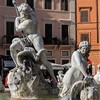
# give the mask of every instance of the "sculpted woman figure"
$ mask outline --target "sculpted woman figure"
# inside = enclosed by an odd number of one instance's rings
[[[12,43],[10,47],[11,55],[17,67],[18,66],[19,66],[16,60],[16,56],[18,53],[19,52],[22,50],[24,50],[24,48],[27,41],[28,45],[28,46],[32,46],[29,44],[32,44],[34,49],[35,49],[36,53],[36,60],[40,60],[44,66],[46,66],[47,69],[51,76],[55,83],[56,81],[56,79],[54,75],[52,67],[50,62],[47,61],[46,56],[46,55],[43,42],[42,38],[38,32],[37,30],[38,30],[36,18],[34,12],[30,7],[28,4],[24,3],[21,4],[21,5],[17,7],[18,9],[18,11],[20,15],[19,17],[16,17],[15,22],[15,27],[17,32],[21,32],[22,31],[24,35],[24,38],[21,39],[17,38],[17,39],[15,38]],[[40,52],[43,51],[42,53]]]
[[[70,91],[70,90],[72,86],[75,82],[83,79],[84,76],[86,79],[90,79],[92,77],[87,75],[89,74],[86,73],[87,65],[88,65],[87,60],[87,53],[89,53],[91,45],[90,47],[90,44],[86,41],[82,41],[79,45],[79,49],[73,52],[75,53],[72,54],[71,61],[71,67],[66,73],[64,76],[63,81],[63,87],[62,91],[60,95],[62,97],[66,95],[69,95]]]

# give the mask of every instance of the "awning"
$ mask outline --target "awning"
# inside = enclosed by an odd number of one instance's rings
[[[15,67],[15,64],[12,60],[8,61],[10,60],[5,60],[4,63],[4,67]]]

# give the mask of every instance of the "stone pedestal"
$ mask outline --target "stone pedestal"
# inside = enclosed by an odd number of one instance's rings
[[[10,72],[8,75],[8,84],[10,91],[12,99],[13,98],[18,98],[33,97],[31,98],[35,97],[33,98],[37,97],[36,98],[40,97],[44,95],[48,95],[52,94],[52,89],[50,85],[45,81],[43,75],[42,77],[42,73],[37,73],[36,75],[32,75],[31,71],[27,72],[22,71],[19,67],[18,70],[17,68],[15,72],[15,70]],[[40,70],[39,68],[38,70]]]

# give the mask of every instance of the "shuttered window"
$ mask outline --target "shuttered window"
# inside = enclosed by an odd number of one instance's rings
[[[45,9],[52,9],[52,0],[45,0]]]
[[[81,34],[81,41],[89,41],[89,34],[87,33],[83,33],[85,34]]]
[[[80,12],[81,16],[80,14],[81,18],[80,17],[81,21],[82,22],[88,22],[88,10],[85,10]]]
[[[61,10],[68,11],[68,0],[61,0]]]

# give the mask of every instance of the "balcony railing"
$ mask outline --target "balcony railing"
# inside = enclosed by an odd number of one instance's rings
[[[58,37],[50,38],[45,38],[43,37],[44,44],[47,45],[74,45],[75,43],[75,41],[73,39],[63,40],[56,38]],[[17,37],[19,36],[10,36],[4,35],[2,38],[2,45],[9,44],[13,43],[12,42],[12,38],[13,39]]]
[[[45,38],[43,37],[44,44],[47,45],[74,45],[75,43],[75,41],[73,39],[63,40],[56,38],[57,37],[51,38]]]

